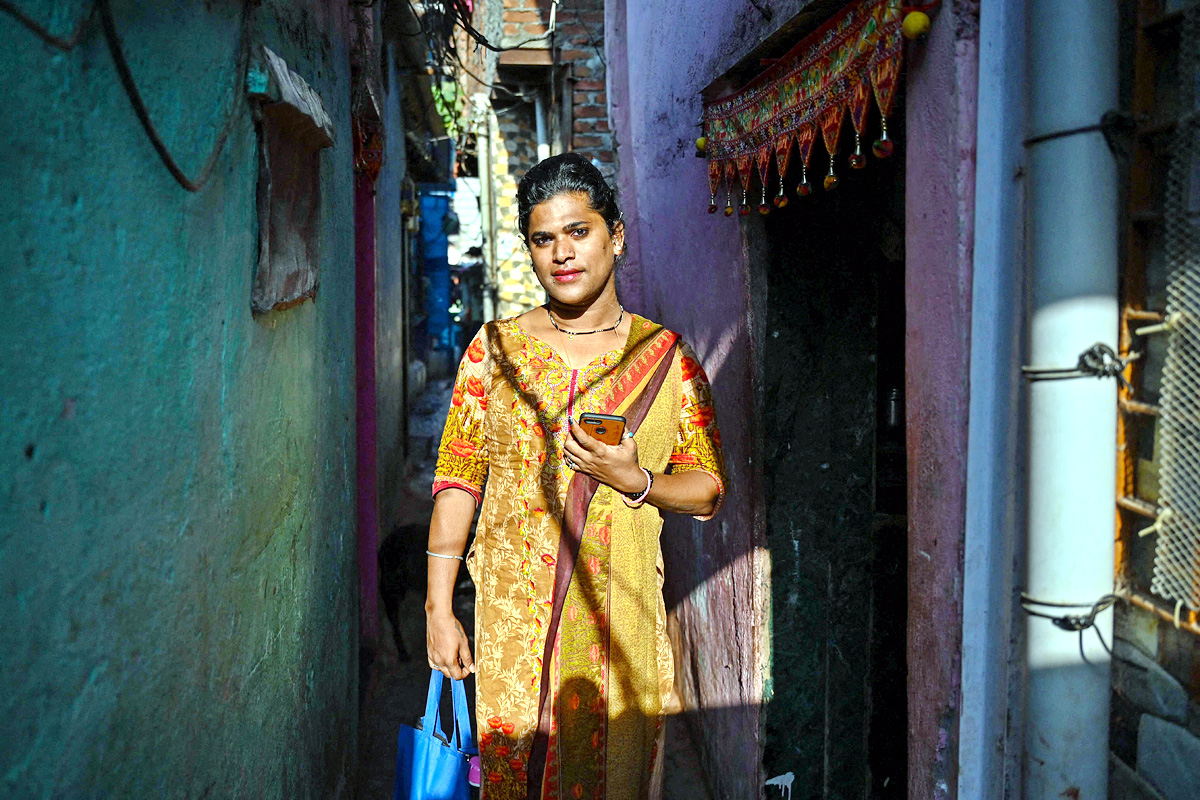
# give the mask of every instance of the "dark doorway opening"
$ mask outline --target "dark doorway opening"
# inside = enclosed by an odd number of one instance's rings
[[[763,466],[768,545],[772,553],[772,678],[766,719],[765,773],[768,777],[793,772],[795,799],[842,797],[903,798],[907,792],[906,613],[906,456],[904,414],[904,181],[902,101],[888,124],[898,147],[891,159],[868,158],[866,169],[852,170],[845,159],[854,134],[847,125],[835,166],[841,181],[832,192],[820,189],[829,158],[816,146],[808,175],[816,191],[806,198],[794,195],[800,165],[785,179],[789,204],[768,214],[751,234],[752,248],[761,246],[767,302],[762,367],[764,399]],[[862,140],[865,153],[878,133],[877,117]]]

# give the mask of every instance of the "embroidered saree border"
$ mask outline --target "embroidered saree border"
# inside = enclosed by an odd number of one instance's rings
[[[865,129],[866,112],[872,95],[884,118],[891,112],[899,77],[903,50],[901,29],[903,14],[900,0],[858,0],[795,46],[778,62],[735,95],[706,103],[703,116],[710,167],[710,186],[717,186],[723,167],[729,184],[736,173],[746,189],[750,179],[750,165],[757,160],[761,168],[774,154],[781,177],[787,171],[793,141],[799,145],[803,164],[808,165],[812,143],[818,130],[830,154],[836,152],[839,132],[847,112],[859,134]]]
[[[554,613],[546,633],[554,642],[553,664],[543,666],[538,728],[529,760],[529,797],[557,800],[567,794],[578,798],[596,791],[605,797],[610,754],[608,678],[613,639],[621,637],[608,626],[613,599],[610,595],[613,513],[612,503],[592,505],[599,485],[576,474],[568,492],[563,531],[555,567]],[[673,364],[678,335],[662,327],[647,324],[629,359],[617,368],[616,381],[602,405],[605,414],[619,412],[630,415],[629,430],[636,432],[650,411]],[[658,583],[639,576],[633,585],[641,591],[623,590],[616,600],[632,601],[638,610],[654,606],[645,593],[659,591]],[[624,642],[622,661],[635,664],[645,652]],[[645,549],[638,546],[634,562],[618,571],[645,567]],[[569,543],[573,522],[583,514],[582,530],[574,547]],[[637,675],[625,675],[625,683],[637,683]],[[624,612],[632,626],[637,615]],[[630,560],[627,553],[621,552],[623,562]],[[634,636],[636,643],[647,637]],[[546,714],[551,707],[559,713]]]

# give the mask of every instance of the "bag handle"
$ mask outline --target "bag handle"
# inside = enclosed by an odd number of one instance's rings
[[[475,747],[470,713],[462,680],[452,680],[452,693],[454,722],[452,740],[447,741],[440,722],[440,702],[443,689],[443,673],[435,669],[431,673],[425,712],[421,720],[422,730],[432,733],[452,745],[460,752],[473,755],[477,752]]]
[[[471,714],[468,706],[464,683],[460,680],[453,680],[452,685],[452,690],[455,736],[456,736],[456,747],[460,752],[472,755],[477,754],[471,722]]]

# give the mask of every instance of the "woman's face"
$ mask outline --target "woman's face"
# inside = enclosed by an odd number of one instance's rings
[[[588,305],[600,296],[612,280],[615,257],[623,248],[623,225],[619,222],[611,236],[602,216],[591,207],[586,192],[560,193],[533,207],[530,214],[528,243],[536,276],[553,300],[566,305]]]

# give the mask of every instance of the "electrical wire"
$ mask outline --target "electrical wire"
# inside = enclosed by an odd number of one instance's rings
[[[588,39],[589,43],[596,52],[601,64],[607,69],[603,46],[599,44],[593,35],[590,27],[583,19],[580,14],[578,7],[572,9],[578,24],[583,28]]]
[[[211,177],[223,148],[237,118],[238,101],[243,95],[237,88],[245,71],[249,50],[247,32],[250,5],[254,0],[244,0],[240,27],[238,64],[236,73],[238,77],[223,124],[208,156],[195,179],[188,178],[173,157],[158,132],[145,105],[123,52],[122,44],[113,19],[109,0],[97,0],[103,31],[119,78],[146,134],[168,171],[186,191],[199,192]]]
[[[49,45],[65,52],[73,50],[84,38],[97,11],[101,19],[101,26],[120,81],[147,136],[169,172],[185,190],[199,192],[210,178],[236,119],[237,100],[242,95],[235,88],[225,121],[202,168],[195,179],[189,179],[179,166],[163,141],[150,117],[124,54],[108,0],[96,0],[78,24],[70,37],[64,38],[51,33],[7,0],[0,0],[0,10],[7,13]],[[238,79],[244,74],[249,50],[246,32],[251,0],[244,0],[239,34]]]
[[[77,25],[71,36],[67,38],[54,35],[23,12],[12,3],[7,0],[0,0],[0,11],[6,12],[47,44],[65,52],[73,50],[80,42],[89,28],[96,10],[96,3],[93,3]]]
[[[441,0],[448,3],[455,13],[455,21],[477,44],[493,52],[498,53],[518,49],[532,43],[552,39],[555,33],[554,19],[561,0],[552,0],[551,22],[548,30],[543,34],[529,38],[515,44],[504,46],[497,46],[490,42],[486,36],[473,27],[470,21],[471,10],[467,7],[465,0]]]
[[[455,48],[453,52],[455,59],[462,71],[481,85],[487,88],[504,92],[513,97],[529,102],[530,98],[524,94],[513,90],[499,83],[490,83],[482,79],[465,65]]]

